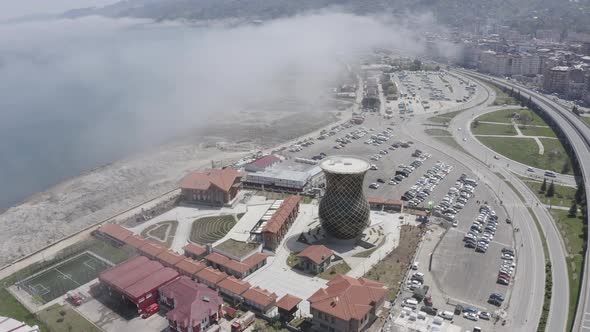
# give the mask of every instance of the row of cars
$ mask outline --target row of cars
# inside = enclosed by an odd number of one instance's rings
[[[512,279],[516,266],[514,253],[513,249],[507,248],[503,248],[501,251],[501,258],[502,262],[498,274],[497,279],[497,283],[499,284],[508,286]]]
[[[478,218],[473,223],[463,239],[465,247],[475,249],[476,252],[485,253],[489,247],[489,243],[493,240],[498,226],[498,217],[493,209],[486,204],[485,204],[480,207]]]
[[[401,198],[403,200],[408,201],[408,206],[416,206],[423,202],[432,192],[437,185],[450,173],[453,167],[441,161],[436,161],[438,162],[421,177],[417,180],[416,184],[403,194]],[[422,155],[414,161],[420,164],[429,157],[426,155]]]
[[[462,174],[461,176],[449,190],[438,205],[434,207],[434,212],[441,215],[443,218],[451,223],[453,227],[458,227],[458,222],[455,217],[458,212],[465,207],[468,201],[473,195],[477,183],[475,180],[467,178],[465,174]]]

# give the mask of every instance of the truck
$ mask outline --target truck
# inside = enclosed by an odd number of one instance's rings
[[[239,332],[243,331],[254,322],[255,318],[255,314],[253,312],[249,311],[245,313],[245,314],[238,318],[232,323],[231,328],[231,332]]]
[[[70,291],[71,292],[67,292],[65,297],[68,302],[74,306],[78,306],[82,304],[82,300],[81,296],[77,293],[74,293]]]

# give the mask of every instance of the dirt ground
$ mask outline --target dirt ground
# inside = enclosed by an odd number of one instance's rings
[[[400,239],[399,246],[392,251],[392,252],[365,274],[366,278],[381,282],[387,286],[389,290],[388,295],[388,299],[393,299],[396,295],[399,289],[400,285],[408,269],[411,264],[423,234],[423,230],[416,226],[402,225],[400,231]]]

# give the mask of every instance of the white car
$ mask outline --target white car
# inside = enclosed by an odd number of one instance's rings
[[[478,321],[478,317],[479,318],[477,314],[472,312],[465,312],[464,314],[464,318],[474,321]]]

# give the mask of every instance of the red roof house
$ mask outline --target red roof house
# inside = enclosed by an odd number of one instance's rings
[[[182,248],[184,251],[185,256],[198,260],[203,258],[206,254],[207,253],[207,249],[203,246],[197,244],[191,243],[188,244]]]
[[[199,203],[217,205],[227,204],[235,198],[241,186],[241,182],[242,174],[238,171],[229,167],[222,169],[213,169],[191,172],[181,180],[180,186],[184,200],[191,203]]]
[[[188,258],[185,258],[179,262],[175,265],[175,269],[182,275],[186,276],[190,278],[195,278],[198,272],[206,267],[206,265],[201,262]]]
[[[281,161],[281,159],[274,155],[266,155],[246,165],[245,165],[244,169],[248,172],[255,172],[262,171]]]
[[[209,326],[217,322],[221,315],[223,301],[216,291],[211,289],[204,285],[195,282],[184,276],[160,288],[160,299],[162,303],[173,308],[166,315],[171,331],[178,331],[202,331],[206,330]]]
[[[144,256],[137,256],[107,270],[99,274],[99,281],[111,291],[120,294],[135,304],[140,310],[144,309],[151,304],[156,302],[158,295],[157,291],[163,285],[175,279],[179,276],[175,270],[165,267],[159,262],[151,260]]]
[[[299,267],[308,272],[313,273],[320,273],[324,271],[330,265],[333,255],[333,251],[323,245],[311,245],[306,248],[297,255],[300,260]]]
[[[197,273],[195,276],[198,281],[205,284],[211,288],[215,289],[218,283],[229,276],[227,274],[211,267],[206,267]]]
[[[118,242],[119,243],[124,244],[127,238],[133,235],[132,232],[117,224],[108,223],[99,227],[97,231],[102,235],[107,237]]]
[[[247,290],[242,295],[246,304],[258,310],[263,313],[265,313],[275,306],[277,297],[277,295],[257,286]]]
[[[157,255],[157,260],[159,261],[165,266],[174,268],[176,264],[185,259],[185,256],[179,254],[171,250],[166,250]]]
[[[238,279],[232,276],[228,277],[217,284],[217,286],[220,292],[230,298],[236,300],[242,300],[241,295],[252,286],[250,283],[246,281]]]
[[[342,275],[339,275],[327,283],[327,288],[320,289],[308,299],[313,317],[312,323],[316,329],[322,324],[329,327],[344,326],[349,326],[349,331],[361,331],[372,323],[377,316],[378,311],[382,308],[387,292],[383,284],[364,278],[354,278]],[[333,317],[335,320],[328,320],[327,317]]]

